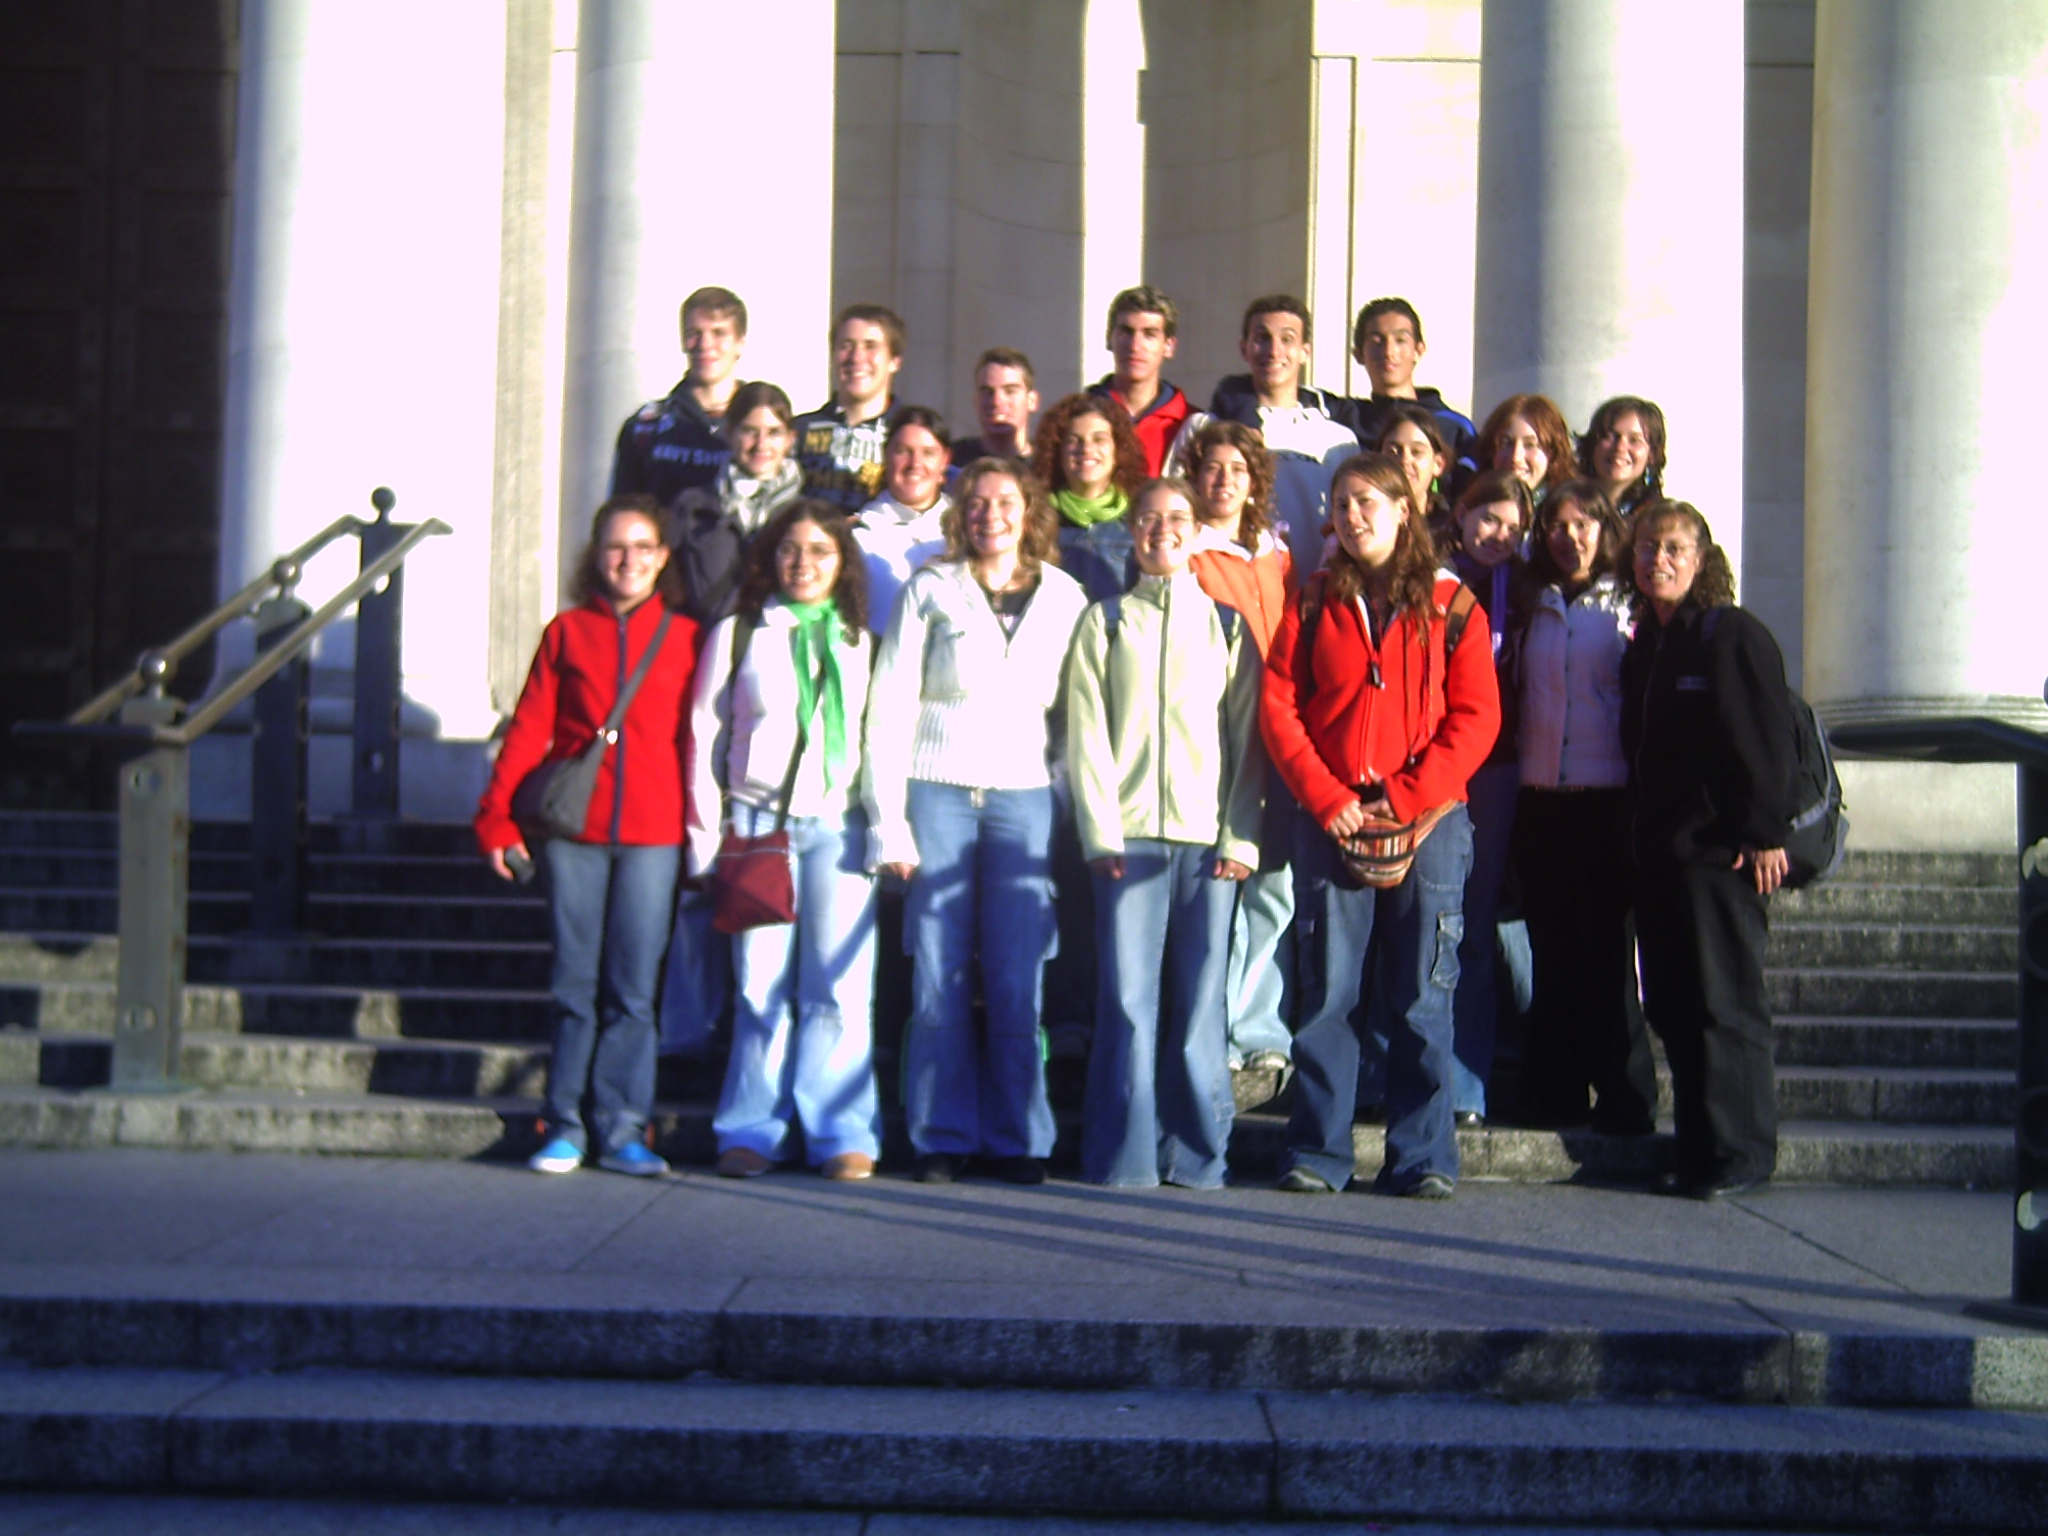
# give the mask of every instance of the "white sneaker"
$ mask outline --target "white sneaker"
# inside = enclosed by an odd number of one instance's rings
[[[566,1174],[578,1171],[583,1164],[584,1152],[563,1136],[552,1139],[528,1160],[528,1169],[541,1174]]]

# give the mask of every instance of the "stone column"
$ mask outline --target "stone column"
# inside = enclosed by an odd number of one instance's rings
[[[1975,713],[2048,730],[2042,699],[2041,574],[2048,544],[2037,492],[2042,363],[2048,344],[2048,2],[2030,0],[1822,0],[1817,16],[1806,439],[1806,692],[1834,724]]]
[[[1602,399],[1627,392],[1656,401],[1670,423],[1671,491],[1699,505],[1741,569],[1742,463],[1744,8],[1739,0],[1485,0],[1483,19],[1473,416],[1478,420],[1511,392],[1540,391],[1555,400],[1578,432]]]
[[[749,305],[750,327],[742,375],[781,383],[800,412],[816,406],[828,393],[835,30],[833,0],[757,0],[743,7],[678,0],[587,0],[580,8],[562,475],[562,559],[573,560],[587,535],[588,518],[608,489],[613,442],[624,419],[641,402],[665,394],[683,373],[677,310],[686,293],[708,283],[733,288]]]

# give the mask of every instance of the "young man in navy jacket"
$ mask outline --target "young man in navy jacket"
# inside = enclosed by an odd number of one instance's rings
[[[679,329],[689,369],[666,398],[645,403],[622,427],[616,443],[610,495],[648,493],[666,508],[685,490],[710,483],[730,455],[723,430],[726,405],[742,382],[737,373],[747,333],[747,309],[736,293],[721,287],[702,287],[683,300]]]
[[[1471,420],[1445,403],[1437,389],[1415,385],[1413,374],[1427,350],[1422,324],[1414,307],[1402,297],[1372,299],[1360,312],[1353,332],[1353,356],[1366,370],[1372,386],[1371,396],[1348,401],[1359,441],[1369,447],[1379,438],[1393,409],[1406,402],[1421,405],[1435,416],[1442,430],[1451,461],[1450,476],[1455,491],[1476,471],[1477,433]]]

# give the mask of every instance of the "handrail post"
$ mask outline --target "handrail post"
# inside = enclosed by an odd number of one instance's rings
[[[2048,765],[2023,760],[2017,767],[2019,842],[2019,1046],[2017,1072],[2012,1299],[2017,1306],[2048,1309],[2048,1205]]]
[[[259,687],[255,694],[251,759],[251,931],[267,937],[295,936],[303,930],[307,831],[307,787],[309,659],[302,653]],[[269,650],[291,633],[312,611],[294,592],[301,572],[287,556],[272,569],[280,591],[255,609],[257,651]]]
[[[162,1092],[179,1087],[189,881],[189,747],[162,745],[124,762],[119,771],[119,941],[115,1024],[110,1079],[116,1089]],[[124,724],[150,726],[174,724],[180,705],[163,692],[174,664],[159,653],[149,653],[141,664],[148,691],[125,702],[119,715]]]
[[[355,644],[351,812],[360,819],[395,819],[399,813],[399,775],[403,566],[391,571],[381,590],[365,593],[358,603]],[[364,569],[396,545],[412,527],[390,520],[397,499],[390,489],[379,486],[371,497],[378,519],[360,528],[361,564]]]

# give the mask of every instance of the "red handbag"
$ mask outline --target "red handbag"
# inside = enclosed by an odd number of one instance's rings
[[[779,801],[774,829],[766,834],[745,837],[727,828],[721,840],[713,870],[713,928],[720,933],[735,935],[758,927],[792,923],[797,915],[790,842],[786,822],[797,769],[807,742],[807,723],[800,722],[795,746],[777,797]],[[732,680],[728,685],[728,721],[731,717],[731,692],[755,626],[742,616],[735,629]]]

